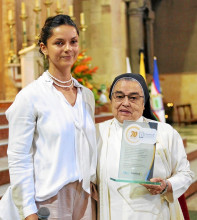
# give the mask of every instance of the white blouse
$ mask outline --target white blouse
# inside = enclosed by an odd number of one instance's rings
[[[89,186],[90,181],[95,182],[96,165],[97,161],[95,137],[95,130],[93,118],[94,114],[94,97],[91,91],[81,85],[74,79],[74,84],[78,89],[76,102],[74,108],[69,104],[61,92],[60,92],[53,86],[53,82],[45,71],[43,75],[20,91],[11,107],[7,110],[6,115],[9,122],[9,134],[8,157],[10,175],[13,199],[19,210],[20,215],[27,216],[38,211],[34,201],[43,201],[55,195],[65,185],[71,182],[83,179],[83,187],[88,193],[90,190]]]

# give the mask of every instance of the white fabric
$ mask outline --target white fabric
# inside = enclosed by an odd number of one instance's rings
[[[6,192],[0,201],[0,220],[19,220],[23,218],[20,218],[17,207],[15,205],[12,198],[12,188],[10,187],[9,186]]]
[[[10,176],[11,182],[12,196],[22,218],[27,216],[37,211],[35,201],[43,201],[57,194],[60,189],[65,185],[76,180],[81,176],[84,182],[83,187],[85,191],[90,192],[90,180],[95,183],[96,179],[95,175],[96,169],[96,157],[95,130],[93,118],[94,114],[94,97],[91,91],[81,85],[74,79],[74,84],[78,89],[77,99],[80,98],[82,103],[78,123],[73,116],[72,106],[67,101],[61,92],[60,92],[53,86],[53,82],[45,72],[43,75],[23,89],[17,96],[11,107],[7,110],[6,115],[9,122],[9,135],[8,156]],[[77,169],[77,163],[80,170]],[[75,140],[80,137],[78,141]]]
[[[116,119],[112,119],[99,124],[97,129],[98,135],[98,152],[97,179],[99,187],[99,211],[98,216],[100,220],[136,220],[140,219],[153,220],[184,220],[178,200],[178,199],[187,189],[192,182],[193,174],[190,170],[190,166],[186,156],[182,140],[177,131],[167,124],[158,122],[158,132],[156,146],[156,151],[153,177],[160,177],[164,179],[168,179],[172,185],[173,193],[168,193],[164,195],[151,195],[146,188],[138,184],[132,184],[116,182],[110,180],[110,176],[116,178],[118,175],[119,162],[121,142],[122,132],[122,126]],[[150,120],[144,118],[145,122]]]

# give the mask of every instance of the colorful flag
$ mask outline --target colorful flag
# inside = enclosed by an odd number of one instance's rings
[[[165,114],[163,102],[162,97],[160,85],[159,78],[159,73],[157,65],[157,59],[158,58],[154,57],[154,62],[153,79],[151,85],[151,104],[152,110],[154,114],[158,121],[165,122]]]
[[[146,82],[146,74],[145,69],[144,58],[144,54],[141,50],[140,53],[140,73],[144,78]]]

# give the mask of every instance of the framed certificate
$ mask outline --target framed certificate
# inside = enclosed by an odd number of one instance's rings
[[[119,182],[126,182],[135,183],[160,185],[160,182],[150,182],[150,179],[153,177],[154,163],[156,147],[157,127],[157,123],[153,122],[135,122],[126,120],[123,124],[123,129],[121,147],[118,178],[110,178],[111,180]]]

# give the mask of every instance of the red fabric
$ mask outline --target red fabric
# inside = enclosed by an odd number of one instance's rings
[[[178,198],[180,199],[178,199],[183,213],[184,217],[185,220],[190,220],[189,214],[186,201],[184,194],[183,195]]]

